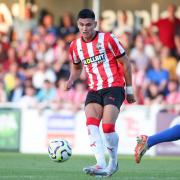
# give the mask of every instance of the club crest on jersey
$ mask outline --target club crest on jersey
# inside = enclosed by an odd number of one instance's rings
[[[93,63],[99,63],[97,64],[104,62],[105,60],[105,54],[104,53],[94,56],[88,58],[83,60],[84,65],[87,65]]]
[[[96,47],[98,50],[102,49],[101,43],[99,41],[96,45]]]

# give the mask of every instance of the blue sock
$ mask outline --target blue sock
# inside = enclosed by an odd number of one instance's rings
[[[174,141],[180,139],[180,125],[175,125],[174,127],[167,129],[154,135],[150,136],[149,135],[148,141],[147,143],[149,148],[157,144],[164,142]]]

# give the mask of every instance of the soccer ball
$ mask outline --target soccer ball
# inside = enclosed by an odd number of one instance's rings
[[[57,139],[50,141],[48,148],[48,152],[49,156],[51,159],[52,160],[56,162],[62,162],[66,161],[70,158],[72,154],[72,150],[70,145],[68,141],[63,139]]]

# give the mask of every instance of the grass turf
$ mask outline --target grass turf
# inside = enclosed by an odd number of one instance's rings
[[[83,173],[82,170],[83,167],[94,163],[94,158],[91,156],[72,156],[71,159],[66,162],[62,163],[56,163],[51,161],[47,155],[27,154],[13,153],[5,153],[1,152],[0,155],[0,180],[92,180],[97,178],[89,176]],[[114,180],[176,180],[180,179],[180,157],[144,157],[140,165],[135,164],[134,160],[132,156],[126,156],[120,155],[119,162],[120,170],[109,179]]]

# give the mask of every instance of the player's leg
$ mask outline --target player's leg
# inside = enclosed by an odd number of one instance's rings
[[[117,153],[118,149],[118,145],[119,139],[118,135],[115,131],[115,127],[116,119],[118,118],[119,112],[120,107],[124,100],[124,90],[123,88],[119,88],[115,87],[117,88],[111,88],[104,90],[104,105],[102,121],[102,126],[104,134],[105,139],[105,143],[109,154],[109,162],[107,168],[98,175],[106,176],[110,176],[118,170],[118,155]]]
[[[85,110],[87,120],[86,124],[87,126],[90,143],[90,146],[95,156],[97,162],[96,165],[92,166],[87,166],[82,170],[88,174],[92,174],[95,171],[97,171],[106,167],[106,164],[104,152],[104,147],[101,135],[100,136],[99,126],[102,116],[103,109],[101,105],[96,103],[90,103],[86,105]]]
[[[170,128],[167,129],[154,135],[150,136],[149,137],[145,135],[140,135],[142,136],[137,137],[137,144],[135,150],[135,161],[138,163],[140,163],[141,159],[147,150],[153,146],[160,143],[164,142],[175,141],[180,139],[180,125],[175,125],[174,127]]]
[[[117,155],[118,147],[119,137],[117,133],[115,131],[115,123],[117,118],[119,114],[119,110],[116,106],[112,105],[107,105],[104,107],[103,116],[102,120],[103,118],[102,126],[104,134],[105,140],[105,144],[109,154],[109,162],[107,168],[108,171],[112,173],[112,172],[117,170],[118,162],[118,153]]]

